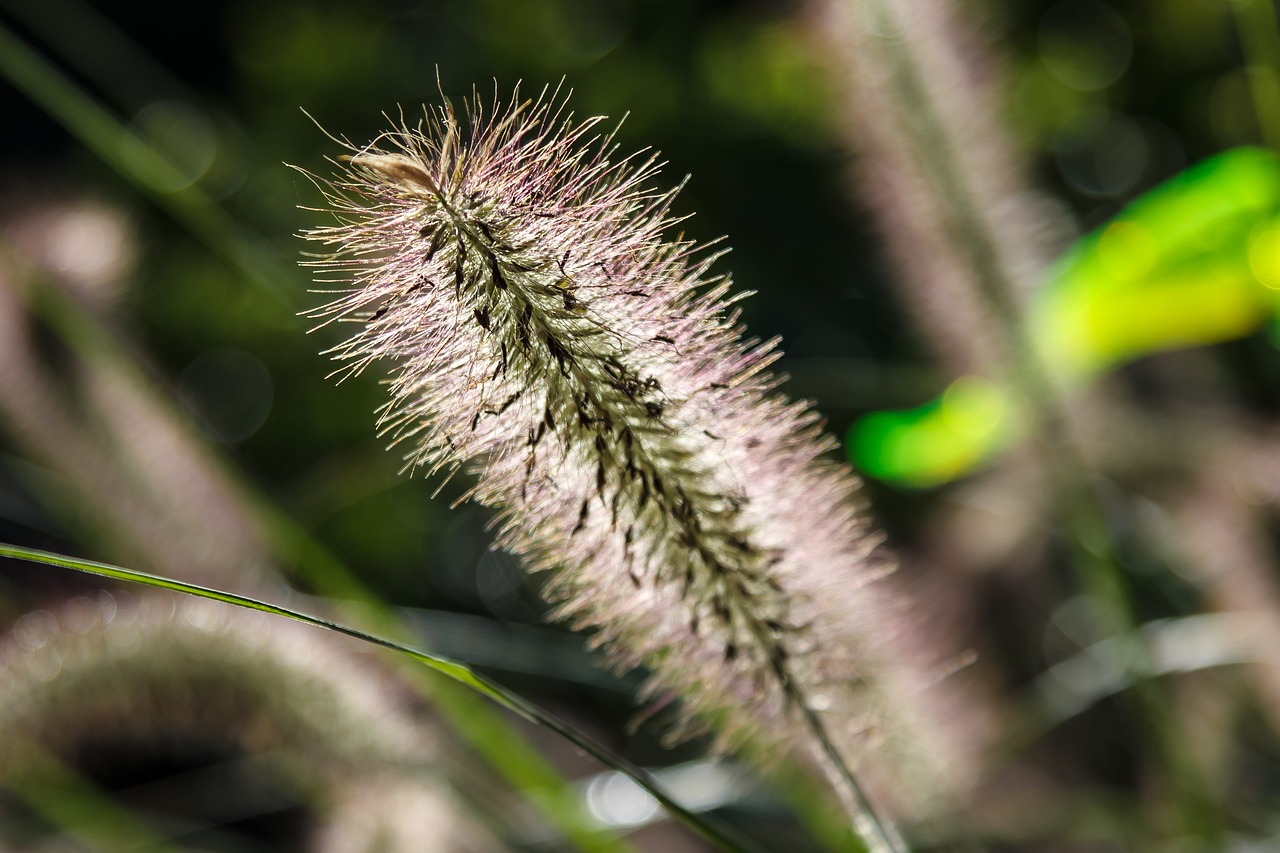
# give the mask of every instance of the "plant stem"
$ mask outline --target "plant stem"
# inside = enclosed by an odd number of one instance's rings
[[[825,768],[830,775],[852,820],[853,828],[865,845],[869,853],[909,853],[909,847],[891,820],[876,810],[852,771],[831,740],[822,721],[811,707],[802,703],[801,707],[806,724],[818,742],[823,754]]]

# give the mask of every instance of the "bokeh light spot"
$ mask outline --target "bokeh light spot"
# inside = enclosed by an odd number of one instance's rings
[[[976,377],[963,377],[955,382],[938,398],[916,409],[872,414],[855,424],[850,433],[850,454],[860,469],[875,477],[917,487],[927,487],[946,482],[970,470],[979,462],[1000,448],[1016,434],[1004,395],[992,382]]]
[[[997,429],[1005,413],[1005,405],[1003,397],[993,384],[976,377],[963,377],[955,381],[944,393],[942,409],[948,426],[958,432],[977,437],[989,435]]]
[[[609,773],[594,779],[587,790],[587,804],[593,815],[604,824],[614,826],[634,826],[646,823],[654,818],[660,807],[655,798],[629,778],[619,773]]]
[[[270,374],[260,360],[244,351],[230,348],[214,348],[196,357],[185,370],[179,383],[184,396],[191,400],[209,432],[224,443],[240,441],[254,434],[264,423],[271,410],[273,399],[273,388]]]
[[[1129,118],[1115,114],[1108,114],[1093,126],[1073,133],[1055,144],[1055,158],[1060,172],[1066,181],[1083,194],[1101,197],[1119,196],[1129,191],[1138,183],[1148,166],[1150,155],[1147,141],[1140,127]]]
[[[1248,260],[1250,269],[1259,282],[1271,289],[1280,290],[1280,223],[1271,220],[1255,226],[1249,236],[1248,245]]]
[[[1213,85],[1208,96],[1208,124],[1220,145],[1233,146],[1255,142],[1258,137],[1258,129],[1248,75],[1238,70],[1223,74]]]
[[[1042,61],[1051,74],[1072,88],[1087,91],[1102,89],[1114,83],[1123,75],[1129,64],[1133,48],[1129,29],[1123,18],[1108,6],[1089,0],[1064,0],[1048,10],[1041,20],[1039,39]]]
[[[29,651],[36,651],[43,647],[56,636],[59,630],[58,624],[54,616],[45,610],[37,610],[26,614],[19,618],[10,633],[11,637],[20,647]]]
[[[160,101],[147,105],[135,117],[134,126],[176,169],[180,177],[166,183],[161,189],[170,192],[181,190],[198,181],[211,168],[217,153],[217,134],[212,122],[199,110],[179,101]]]
[[[1155,243],[1148,229],[1133,221],[1115,221],[1106,227],[1099,238],[1097,246],[1098,259],[1104,270],[1112,277],[1121,282],[1136,282],[1149,273],[1157,258]]]

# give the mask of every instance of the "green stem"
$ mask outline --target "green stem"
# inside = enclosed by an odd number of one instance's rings
[[[875,809],[856,777],[830,738],[824,725],[814,710],[806,704],[800,704],[807,725],[818,741],[824,757],[836,776],[835,781],[853,821],[853,829],[866,846],[868,853],[908,853],[910,849],[894,824]]]

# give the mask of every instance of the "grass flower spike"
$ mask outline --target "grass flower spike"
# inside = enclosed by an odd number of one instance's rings
[[[550,570],[561,616],[593,631],[618,664],[651,669],[650,694],[683,699],[690,731],[715,730],[722,745],[815,743],[837,762],[865,722],[862,632],[868,629],[859,599],[884,567],[851,501],[857,483],[850,473],[819,458],[832,447],[813,412],[776,394],[768,366],[778,357],[774,342],[743,341],[727,279],[708,271],[717,256],[668,234],[677,220],[668,211],[676,191],[656,192],[649,187],[660,166],[652,156],[616,159],[611,135],[596,132],[602,119],[574,120],[559,95],[486,108],[477,96],[460,116],[448,103],[346,156],[343,176],[320,184],[339,223],[306,234],[330,248],[314,264],[335,297],[317,317],[358,321],[357,332],[333,352],[351,373],[384,358],[394,364],[382,428],[407,447],[410,467],[438,471],[468,467],[478,477],[469,495],[500,513],[500,545],[522,556],[529,570]]]

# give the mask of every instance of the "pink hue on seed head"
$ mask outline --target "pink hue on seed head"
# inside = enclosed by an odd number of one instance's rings
[[[843,744],[865,723],[866,584],[884,572],[884,562],[852,501],[857,482],[849,470],[820,458],[832,447],[814,412],[777,394],[768,366],[777,358],[776,341],[743,340],[727,279],[709,273],[717,257],[667,233],[678,220],[668,212],[675,192],[648,188],[659,167],[654,155],[616,159],[611,134],[597,135],[598,118],[576,121],[557,93],[542,97],[486,110],[475,97],[460,118],[448,102],[347,156],[347,171],[334,182],[318,181],[338,222],[305,235],[330,247],[316,265],[335,297],[316,317],[359,321],[358,330],[332,353],[351,373],[383,358],[394,364],[382,429],[407,446],[409,467],[453,471],[465,464],[477,477],[468,495],[499,512],[500,545],[522,556],[528,569],[550,571],[559,615],[594,633],[618,664],[651,669],[650,694],[680,697],[689,714],[681,732],[714,727],[721,746],[789,740],[799,710],[818,712]]]

